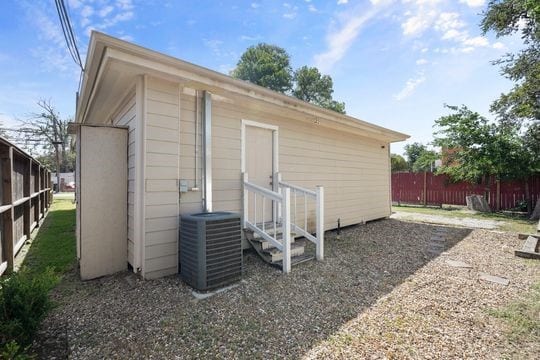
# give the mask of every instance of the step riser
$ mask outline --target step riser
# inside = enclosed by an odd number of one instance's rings
[[[276,247],[273,244],[267,241],[261,241],[261,246],[263,250],[267,250]],[[295,243],[295,239],[293,238],[291,238],[291,244],[293,244]]]
[[[272,263],[273,262],[282,261],[283,259],[283,253],[281,252],[275,252],[277,253],[272,253],[270,254]],[[303,247],[299,247],[292,249],[291,250],[291,257],[302,255],[304,254],[304,247],[302,246]]]

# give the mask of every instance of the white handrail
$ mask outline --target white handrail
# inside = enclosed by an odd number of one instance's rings
[[[303,188],[299,186],[291,184],[286,182],[280,181],[279,184],[283,187],[287,187],[300,192],[310,195],[314,198],[316,197],[316,191],[308,190],[310,189]]]
[[[292,220],[291,223],[291,227],[295,232],[316,244],[316,256],[317,260],[323,260],[324,256],[324,188],[321,186],[317,186],[316,190],[314,191],[282,181],[281,180],[281,175],[278,173],[279,185],[279,189],[292,189],[294,196],[294,211],[291,215]],[[316,231],[314,236],[307,230],[308,208],[307,204],[308,200],[308,196],[314,200],[315,200],[316,224]],[[303,227],[298,225],[297,218],[297,193],[304,197],[304,216]]]
[[[244,185],[247,189],[253,191],[251,192],[259,193],[275,201],[277,201],[281,202],[282,200],[282,196],[278,193],[272,191],[255,184],[247,182],[245,179],[244,184]],[[247,173],[243,174],[245,175],[247,179]]]
[[[291,230],[316,244],[316,260],[323,260],[324,256],[324,188],[318,185],[315,191],[307,189],[281,181],[281,174],[277,173],[272,177],[277,180],[276,192],[249,182],[248,174],[243,172],[243,220],[244,228],[251,230],[283,252],[283,272],[288,273],[291,269]],[[308,232],[307,226],[308,208],[308,198],[315,200],[316,224],[316,231],[314,235]],[[304,216],[303,227],[297,224],[297,194],[304,197]],[[265,199],[272,200],[272,217],[273,227],[265,223]],[[263,197],[258,204],[262,204],[262,221],[258,223],[257,196]],[[250,192],[253,197],[253,214],[254,219],[250,219],[249,202]],[[278,239],[278,220],[280,220],[282,239]],[[294,195],[294,204],[291,200],[291,191]],[[291,214],[291,205],[295,207]]]
[[[243,172],[243,202],[244,206],[243,213],[243,218],[244,228],[249,229],[260,236],[278,249],[283,252],[282,268],[284,273],[289,273],[291,269],[291,232],[290,209],[290,189],[284,189],[283,194],[278,193],[249,182],[248,174]],[[282,208],[282,239],[278,239],[277,224],[278,220],[273,210],[272,223],[273,233],[267,232],[265,221],[265,199],[268,198],[273,202],[273,209]],[[261,224],[257,223],[257,196],[262,196],[262,217]],[[254,222],[250,221],[249,216],[249,194],[251,191],[254,201],[254,210],[253,208]]]

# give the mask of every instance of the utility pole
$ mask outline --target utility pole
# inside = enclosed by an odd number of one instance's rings
[[[56,168],[57,188],[57,192],[60,192],[60,157],[59,152],[58,145],[62,145],[64,143],[61,141],[54,141],[52,142],[55,147],[56,157]]]

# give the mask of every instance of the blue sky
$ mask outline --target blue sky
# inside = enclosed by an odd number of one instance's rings
[[[483,38],[478,26],[487,0],[366,0],[208,1],[66,0],[81,54],[85,58],[91,29],[95,29],[221,72],[228,73],[248,46],[261,42],[276,44],[286,49],[291,56],[293,69],[304,65],[316,66],[334,79],[335,99],[345,101],[347,113],[355,117],[412,135],[409,142],[418,141],[425,143],[431,141],[434,120],[447,113],[443,107],[444,103],[455,105],[464,104],[488,116],[490,102],[513,85],[499,75],[499,69],[489,63],[505,53],[520,48],[520,40],[516,37],[497,39],[490,34]],[[57,17],[53,0],[2,1],[0,15],[0,119],[6,126],[13,126],[15,120],[37,110],[35,103],[41,98],[50,99],[64,117],[73,116],[79,76],[78,69],[68,54]],[[392,145],[392,152],[402,153],[405,142]]]

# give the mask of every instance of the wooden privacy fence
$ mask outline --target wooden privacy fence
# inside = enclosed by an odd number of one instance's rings
[[[486,179],[485,183],[477,184],[464,182],[452,183],[446,175],[435,175],[429,172],[415,173],[398,172],[392,174],[392,202],[440,206],[444,204],[455,205],[466,205],[466,196],[474,194],[484,195],[492,209],[497,210],[511,209],[517,207],[521,201],[525,201],[528,191],[533,208],[540,197],[540,175],[531,176],[527,181],[496,181],[493,176]]]
[[[0,188],[0,276],[7,270],[12,270],[15,256],[31,233],[39,224],[49,207],[52,199],[50,172],[43,166],[29,155],[0,136],[0,177],[2,181]]]

